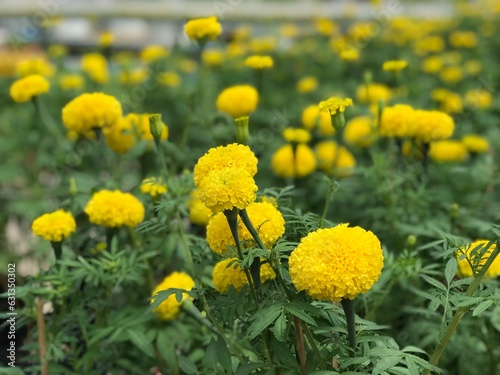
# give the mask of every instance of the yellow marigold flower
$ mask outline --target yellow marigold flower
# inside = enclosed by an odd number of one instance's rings
[[[60,209],[54,212],[44,214],[33,221],[32,226],[32,230],[34,234],[41,237],[45,240],[53,242],[59,242],[68,237],[74,232],[76,231],[76,223],[71,213]]]
[[[248,284],[248,280],[244,271],[237,262],[237,258],[230,258],[218,262],[214,267],[212,274],[212,278],[215,289],[220,293],[226,293],[232,285],[238,293],[243,286]],[[266,263],[261,265],[260,270],[260,278],[262,283],[270,279],[274,279],[276,275],[268,263]]]
[[[40,75],[46,77],[52,77],[55,73],[55,67],[43,58],[38,57],[34,57],[18,62],[16,66],[16,74],[22,77],[33,75]]]
[[[355,50],[357,49],[350,48],[346,48],[348,49],[343,49],[339,54],[340,58],[345,61],[357,61],[359,58],[359,51]]]
[[[414,45],[414,49],[417,54],[421,56],[431,53],[438,53],[442,51],[445,47],[445,42],[441,36],[436,36],[430,35],[432,36],[427,36],[420,39],[416,41]]]
[[[471,49],[477,46],[478,41],[478,37],[474,32],[470,31],[462,31],[458,30],[452,32],[449,37],[449,41],[451,46],[455,48],[466,48]]]
[[[222,50],[214,49],[205,49],[207,50],[203,50],[201,57],[203,63],[210,66],[221,66],[224,60],[224,53]]]
[[[153,144],[153,137],[150,131],[149,114],[141,114],[131,113],[116,122],[104,132],[105,140],[108,145],[114,152],[121,153],[126,153],[136,145],[140,141],[147,141],[150,148]],[[168,139],[169,131],[168,127],[162,122],[162,127],[161,140],[163,141]]]
[[[436,88],[432,90],[431,95],[432,99],[437,101],[440,102],[444,100],[445,100],[446,96],[447,96],[452,92],[448,90],[443,88]]]
[[[151,177],[149,178],[145,178],[142,182],[140,187],[141,193],[150,195],[153,199],[160,195],[164,194],[168,191],[167,186],[164,180],[160,177]]]
[[[416,110],[415,114],[416,123],[415,138],[427,143],[433,141],[443,140],[449,138],[453,133],[455,124],[453,118],[444,112],[424,110]]]
[[[216,102],[216,106],[218,110],[227,113],[234,118],[246,116],[255,111],[259,100],[259,95],[256,89],[249,85],[236,85],[225,89],[218,95]]]
[[[337,113],[344,112],[346,107],[348,106],[352,106],[353,104],[352,99],[350,98],[341,99],[336,97],[331,97],[325,101],[321,101],[319,104],[319,108],[321,112],[327,112],[331,114],[329,115],[333,115]]]
[[[276,46],[276,38],[272,36],[266,36],[259,38],[255,38],[250,41],[250,48],[253,53],[262,53],[269,52],[274,50]]]
[[[200,199],[198,190],[193,190],[190,195],[190,197],[187,204],[189,212],[189,218],[192,223],[197,225],[206,226],[208,223],[212,215],[212,211],[206,207],[204,203]]]
[[[152,311],[157,314],[160,319],[166,321],[170,321],[175,319],[179,316],[182,303],[187,300],[192,300],[192,297],[186,293],[182,293],[182,298],[180,302],[177,301],[175,292],[167,297],[158,307]],[[158,293],[172,288],[181,289],[188,291],[192,290],[195,286],[195,282],[188,274],[181,272],[175,272],[164,278],[164,280],[153,290],[152,297],[153,297]],[[156,299],[152,298],[151,302],[152,304]]]
[[[417,124],[416,119],[416,111],[411,106],[403,104],[399,104],[391,107],[385,107],[382,112],[381,123],[379,126],[379,132],[381,136],[388,137],[399,137],[397,138],[411,137],[415,135]]]
[[[348,144],[358,147],[365,148],[371,146],[375,138],[373,119],[369,116],[359,116],[353,118],[349,121],[347,123],[344,130],[343,137],[344,141]]]
[[[452,140],[442,140],[444,141],[433,142],[430,144],[429,155],[430,159],[437,163],[460,162],[464,161],[468,156],[468,151],[464,143],[460,141]]]
[[[108,66],[106,58],[102,55],[97,53],[89,53],[82,56],[82,70],[89,75],[91,80],[97,83],[103,83],[107,82],[108,78]]]
[[[197,186],[200,193],[200,199],[208,208],[214,212],[226,210],[230,210],[234,208],[243,209],[256,200],[256,192],[258,189],[253,178],[250,174],[247,169],[243,168],[227,167],[219,169],[214,165],[212,170],[206,176]]]
[[[344,298],[353,299],[359,294],[367,292],[380,277],[384,260],[380,240],[371,232],[359,227],[348,227],[348,224],[340,224],[333,228],[321,229],[308,234],[291,254],[289,260],[289,271],[292,282],[298,291],[304,291],[311,297],[318,300],[339,301]]]
[[[318,143],[315,148],[317,160],[318,160],[318,168],[324,171],[325,173],[339,177],[346,177],[351,175],[353,170],[356,165],[356,161],[353,155],[344,147],[339,148],[337,143],[333,141],[324,141]]]
[[[147,70],[143,68],[139,68],[130,71],[126,70],[121,71],[119,75],[119,82],[124,85],[128,84],[133,85],[139,84],[142,82],[147,78],[148,74]]]
[[[186,34],[191,40],[203,43],[209,40],[215,40],[219,35],[222,31],[222,25],[217,21],[217,17],[213,16],[211,17],[194,19],[187,22],[184,27],[184,30]]]
[[[274,62],[272,58],[273,57],[261,55],[253,55],[248,57],[247,57],[244,62],[245,66],[249,67],[253,69],[267,69],[273,67]]]
[[[176,87],[180,86],[181,82],[181,77],[177,74],[173,72],[163,72],[158,75],[159,82],[164,86],[171,87]]]
[[[382,67],[384,71],[390,71],[395,72],[400,71],[404,69],[408,66],[408,62],[405,60],[390,60],[385,62],[384,62]]]
[[[62,119],[64,124],[67,129],[82,133],[90,132],[95,128],[100,128],[104,129],[110,127],[118,121],[122,115],[122,110],[120,102],[114,97],[103,93],[95,92],[97,93],[85,93],[77,97],[68,103],[62,110]]]
[[[295,149],[290,144],[286,144],[278,149],[273,155],[271,159],[271,167],[276,175],[283,178],[302,178],[314,172],[316,168],[316,159],[314,153],[308,145],[304,144],[298,144]]]
[[[299,80],[296,85],[296,88],[299,93],[307,93],[315,91],[319,85],[319,82],[317,78],[312,76],[308,76]]]
[[[485,240],[478,240],[469,245],[462,248],[456,254],[458,262],[458,275],[464,278],[473,276],[473,271],[470,264],[479,272],[481,268],[486,262],[496,246],[495,242],[487,249],[485,249],[486,245],[491,241]],[[487,271],[485,275],[491,277],[496,277],[500,275],[500,257],[497,256]]]
[[[467,134],[462,137],[462,141],[465,146],[470,153],[484,153],[489,151],[490,147],[488,140],[484,137],[479,135],[473,134]]]
[[[144,220],[145,209],[142,203],[132,194],[123,192],[119,190],[109,191],[111,190],[102,190],[94,193],[83,211],[88,215],[90,223],[111,228],[116,228],[125,226],[133,228],[140,224]]]
[[[277,208],[278,206],[278,202],[276,198],[277,197],[269,196],[263,196],[260,198],[260,202],[264,203],[268,203],[273,205],[273,206]]]
[[[379,100],[383,100],[387,102],[391,99],[392,95],[391,91],[386,85],[375,83],[370,84],[366,85],[359,85],[356,91],[356,95],[358,102],[362,103],[366,103],[375,104],[379,102]]]
[[[252,178],[257,172],[257,159],[249,147],[244,145],[234,143],[226,146],[220,146],[215,148],[211,148],[205,155],[200,158],[194,168],[194,172],[193,176],[195,185],[198,187],[213,169],[221,169],[229,167],[233,168],[246,170]]]
[[[442,69],[440,75],[441,80],[447,83],[453,84],[458,82],[462,80],[463,78],[463,73],[461,68],[457,66],[450,66]]]
[[[228,57],[237,57],[242,56],[246,53],[248,49],[248,45],[245,43],[239,42],[233,41],[235,42],[228,43],[226,47],[226,53]]]
[[[482,69],[482,63],[478,60],[469,60],[464,63],[463,66],[465,73],[471,76],[477,76],[481,73]]]
[[[83,77],[79,74],[63,74],[59,79],[59,83],[60,87],[64,90],[79,90],[83,89],[84,85],[84,81]]]
[[[20,103],[27,102],[31,100],[35,97],[41,94],[49,92],[50,87],[50,83],[41,75],[36,74],[27,76],[16,81],[11,85],[10,90],[10,95],[15,102]]]
[[[281,213],[273,204],[265,202],[254,202],[246,208],[249,217],[252,224],[259,234],[266,248],[271,249],[277,241],[281,238],[285,231],[285,222]],[[207,228],[207,241],[212,251],[218,254],[223,254],[228,252],[228,247],[235,247],[235,242],[225,215],[221,211],[210,218]],[[243,249],[251,247],[255,245],[253,238],[239,217],[238,220],[238,235]]]
[[[192,59],[185,58],[180,60],[180,65],[179,67],[182,72],[189,74],[191,74],[197,71],[198,67],[198,65],[196,61]]]
[[[424,72],[429,73],[437,73],[441,71],[443,67],[443,62],[440,56],[430,56],[423,60],[422,63],[421,68]]]
[[[147,64],[157,61],[164,58],[168,57],[170,53],[170,51],[163,46],[161,45],[149,45],[144,48],[141,52],[140,57],[143,62]]]
[[[440,110],[447,113],[452,114],[456,114],[462,112],[463,108],[463,104],[462,99],[460,95],[453,92],[449,92],[441,101],[440,106]]]
[[[327,112],[321,112],[318,105],[310,105],[303,110],[301,119],[302,119],[302,126],[308,130],[312,130],[317,127],[321,136],[327,136],[331,135],[335,133],[335,129],[332,124],[331,119],[331,115]]]
[[[282,133],[283,137],[287,142],[294,143],[306,143],[310,141],[311,140],[311,136],[310,132],[304,129],[289,128],[285,128]]]
[[[321,35],[326,36],[330,36],[337,33],[338,29],[338,26],[332,20],[325,18],[320,18],[315,21],[315,25],[316,29]]]
[[[68,52],[68,48],[66,46],[59,44],[53,44],[48,47],[48,54],[52,57],[58,59],[56,58],[60,58],[66,56]]]
[[[377,28],[373,22],[364,21],[362,22],[357,22],[351,25],[348,31],[348,35],[357,43],[361,42],[365,42],[373,38],[377,32]]]
[[[113,33],[109,32],[104,32],[99,35],[99,43],[98,43],[100,47],[104,47],[105,48],[111,46],[115,40],[115,36]]]
[[[481,89],[474,89],[466,92],[465,97],[465,102],[468,107],[473,108],[486,109],[490,107],[493,101],[492,95],[487,90]]]

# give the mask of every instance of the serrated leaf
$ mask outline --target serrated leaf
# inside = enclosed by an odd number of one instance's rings
[[[384,357],[378,361],[372,373],[373,375],[377,375],[382,373],[384,371],[390,369],[395,366],[401,361],[403,357],[401,356],[386,356],[388,357]]]
[[[261,369],[261,370],[269,367],[269,365],[265,363],[259,362],[261,363],[250,363],[242,366],[238,368],[235,374],[236,375],[247,375],[251,373],[256,370]]]
[[[475,304],[483,300],[485,298],[481,297],[462,297],[460,302],[455,305],[458,307],[467,307]]]
[[[473,316],[477,316],[484,312],[486,310],[495,303],[494,302],[493,300],[486,300],[481,303],[473,310],[472,314]]]
[[[420,375],[420,371],[419,371],[418,367],[411,357],[407,356],[405,356],[405,361],[410,375]]]
[[[210,369],[216,369],[217,365],[217,354],[216,341],[212,338],[209,344],[206,349],[205,362],[206,367]]]
[[[314,326],[317,326],[317,324],[314,320],[314,319],[304,312],[293,306],[289,305],[290,306],[285,306],[286,311],[303,321]]]
[[[180,369],[184,371],[187,374],[195,374],[198,372],[198,368],[197,367],[192,361],[187,358],[183,356],[182,355],[179,359],[179,365]]]
[[[445,269],[445,277],[448,284],[449,285],[455,276],[456,276],[458,268],[458,264],[456,259],[455,258],[451,258],[447,263]]]
[[[421,275],[421,276],[425,281],[439,289],[445,291],[445,292],[448,290],[446,286],[437,280],[428,276],[424,274]]]
[[[262,310],[255,315],[255,319],[248,329],[249,337],[251,339],[255,338],[258,335],[265,329],[273,323],[281,313],[283,307],[274,305],[269,307]]]
[[[231,354],[229,351],[225,342],[220,335],[217,339],[216,343],[217,357],[219,361],[219,362],[226,371],[231,374],[233,373],[232,368]]]
[[[287,325],[286,315],[282,312],[281,314],[276,321],[273,327],[273,331],[274,335],[278,341],[282,342],[285,338],[286,329]]]
[[[144,332],[136,330],[130,329],[129,328],[126,332],[130,339],[138,349],[139,349],[148,356],[151,357],[155,357],[155,353],[154,348],[152,344],[148,339]]]

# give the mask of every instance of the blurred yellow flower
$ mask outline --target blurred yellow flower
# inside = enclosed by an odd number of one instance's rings
[[[161,320],[168,321],[176,319],[179,315],[181,306],[184,301],[194,299],[186,293],[182,293],[182,298],[180,302],[177,301],[176,292],[170,295],[153,310]],[[195,282],[188,274],[181,272],[174,272],[168,276],[156,287],[152,293],[153,298],[159,292],[168,290],[169,288],[182,289],[188,291],[192,290],[195,286]],[[152,298],[151,301],[152,304],[156,299]]]
[[[433,142],[430,144],[429,155],[430,159],[437,163],[460,162],[464,161],[468,156],[468,152],[466,147],[464,143],[460,141],[454,140],[442,140],[444,141]]]
[[[458,82],[462,80],[463,78],[463,73],[462,69],[458,66],[450,66],[442,69],[440,75],[441,80],[442,80],[447,83],[453,84]]]
[[[319,82],[317,78],[313,76],[307,76],[302,78],[297,82],[296,87],[297,91],[300,93],[304,93],[304,94],[312,92],[316,90],[319,85]]]
[[[68,48],[66,46],[59,44],[53,44],[48,47],[48,54],[52,57],[57,59],[62,57],[66,56],[68,52]]]
[[[415,138],[427,143],[429,142],[443,140],[450,138],[453,133],[455,125],[452,117],[443,112],[431,110],[415,110],[415,116],[416,123]]]
[[[107,82],[108,78],[108,66],[106,58],[102,55],[97,53],[89,53],[82,56],[81,62],[83,71],[88,74],[91,80],[97,83],[103,83]]]
[[[149,195],[153,198],[155,198],[161,195],[166,193],[168,190],[166,182],[160,177],[150,177],[144,179],[140,185],[140,189],[141,193]]]
[[[404,69],[408,66],[408,62],[405,60],[390,60],[384,62],[382,67],[384,71],[390,71],[395,72],[400,71]]]
[[[414,136],[418,125],[416,121],[416,111],[410,105],[402,104],[398,104],[394,106],[385,107],[382,113],[381,122],[379,125],[379,132],[381,136],[388,137],[396,137],[401,138]]]
[[[486,109],[492,106],[493,98],[489,91],[482,89],[474,89],[466,92],[465,95],[465,103],[467,107],[474,109]]]
[[[248,284],[248,280],[244,271],[237,262],[238,258],[230,258],[218,262],[214,267],[212,274],[212,278],[215,289],[220,293],[226,293],[232,285],[238,293],[243,286]],[[274,279],[276,275],[268,263],[266,263],[261,265],[260,270],[260,278],[262,283],[270,279]]]
[[[343,134],[343,138],[346,143],[353,146],[364,148],[368,147],[372,145],[375,138],[374,123],[373,119],[369,116],[358,116],[353,118],[347,122]]]
[[[467,134],[462,137],[462,141],[465,146],[470,153],[484,153],[489,151],[490,147],[488,139],[480,135],[474,134]]]
[[[62,74],[59,79],[59,83],[60,87],[64,90],[82,90],[84,86],[84,78],[79,74]]]
[[[317,128],[321,136],[325,137],[331,135],[335,133],[335,129],[332,124],[331,119],[331,115],[327,112],[321,112],[318,105],[310,105],[303,110],[301,118],[303,127],[310,131]]]
[[[282,133],[283,137],[287,142],[294,143],[306,143],[310,141],[311,140],[311,136],[310,132],[304,129],[290,128],[285,128]]]
[[[339,148],[337,143],[333,141],[323,141],[316,144],[315,151],[318,162],[318,168],[328,174],[339,178],[346,177],[351,175],[356,164],[356,161],[353,155],[343,146]]]
[[[477,76],[481,73],[482,69],[482,65],[481,61],[477,60],[469,60],[465,62],[464,61],[463,68],[465,73],[471,76]]]
[[[358,50],[351,48],[347,48],[349,49],[343,49],[339,54],[340,58],[345,61],[355,61],[359,59],[359,54]]]
[[[214,49],[206,49],[202,51],[202,53],[201,58],[203,63],[209,66],[221,66],[224,60],[224,53],[222,50]]]
[[[363,103],[378,104],[379,100],[383,100],[387,103],[392,97],[391,90],[386,85],[375,83],[370,84],[366,85],[364,84],[357,87],[356,93],[357,101]]]
[[[245,66],[249,67],[253,69],[260,69],[258,70],[267,69],[273,67],[274,62],[273,61],[272,57],[263,55],[254,55],[247,57],[244,62]]]
[[[192,40],[202,44],[210,40],[215,40],[219,35],[222,31],[222,25],[217,21],[217,17],[213,16],[212,17],[193,19],[187,22],[184,27],[184,30],[187,36]]]
[[[60,242],[76,231],[76,223],[73,215],[69,212],[68,212],[61,209],[54,212],[44,214],[35,219],[32,224],[32,230],[34,234],[41,237],[45,240],[53,242]]]
[[[271,162],[271,167],[276,175],[283,178],[302,178],[314,172],[316,168],[316,157],[310,147],[303,143],[296,145],[295,150],[289,143],[281,147],[272,155]]]
[[[459,276],[464,278],[473,276],[473,272],[471,265],[475,268],[476,272],[479,272],[481,268],[485,264],[492,252],[496,248],[496,244],[494,242],[489,248],[485,248],[490,241],[486,240],[478,240],[462,248],[456,254],[458,262],[458,272]],[[500,257],[497,256],[489,268],[485,275],[489,277],[496,277],[500,275]]]
[[[443,62],[440,56],[431,56],[424,59],[421,66],[422,70],[427,73],[437,73],[441,71],[443,66]]]
[[[478,42],[478,37],[474,32],[470,31],[466,31],[456,30],[451,33],[449,37],[449,41],[451,46],[455,48],[465,48],[470,49],[476,47]]]
[[[422,56],[431,53],[438,53],[442,51],[445,47],[445,42],[441,36],[433,35],[429,35],[431,36],[426,36],[418,40],[414,44],[414,49],[416,54]]]
[[[141,52],[140,57],[143,62],[147,64],[148,64],[152,63],[169,56],[170,52],[167,48],[161,45],[149,45],[144,48]]]
[[[19,61],[16,66],[16,74],[22,77],[25,77],[31,75],[40,75],[46,77],[52,77],[55,73],[55,67],[43,58],[39,57],[33,57],[28,59]]]
[[[115,37],[113,33],[109,32],[104,32],[99,35],[99,46],[105,48],[111,46],[115,40]]]
[[[274,50],[276,46],[276,40],[274,36],[263,36],[265,37],[255,38],[250,41],[250,48],[253,53],[261,53],[270,52]]]
[[[230,114],[233,118],[237,118],[247,116],[251,113],[256,110],[259,99],[259,95],[257,91],[253,86],[247,85],[236,85],[225,89],[218,95],[216,102],[216,106],[218,110]]]
[[[319,33],[324,36],[331,36],[337,33],[338,31],[338,27],[336,23],[329,19],[325,18],[320,18],[315,21],[315,27],[318,32]]]
[[[37,74],[27,76],[16,81],[11,85],[10,90],[10,96],[15,102],[20,103],[31,101],[35,97],[44,93],[49,92],[50,86],[49,82],[41,75]]]
[[[191,223],[202,226],[206,226],[208,223],[212,215],[212,211],[206,207],[199,197],[199,191],[195,189],[191,193],[187,205],[189,212],[189,218]]]
[[[127,85],[135,85],[139,84],[147,78],[148,74],[147,70],[143,68],[137,68],[139,69],[129,70],[122,70],[119,75],[119,82],[122,84]]]
[[[181,83],[181,78],[177,73],[171,72],[163,72],[158,75],[158,79],[160,83],[164,86],[171,87],[179,87]]]

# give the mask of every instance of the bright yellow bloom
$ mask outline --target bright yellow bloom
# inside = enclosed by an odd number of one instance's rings
[[[213,16],[211,17],[194,19],[187,22],[184,27],[184,30],[186,34],[191,40],[203,43],[209,40],[215,40],[222,31],[222,25],[217,21],[217,17]]]
[[[316,29],[321,35],[326,36],[330,36],[338,32],[338,26],[332,20],[325,18],[320,18],[315,21],[315,25]]]
[[[470,31],[466,31],[456,30],[451,33],[449,37],[449,41],[451,46],[457,48],[464,48],[471,49],[477,46],[478,41],[478,37],[474,32]]]
[[[463,142],[455,140],[442,140],[444,141],[432,142],[430,145],[429,155],[430,159],[437,163],[461,162],[465,160],[468,156],[468,152],[467,148]]]
[[[108,66],[106,58],[102,55],[97,53],[89,53],[82,56],[82,70],[89,75],[90,79],[95,82],[101,84],[107,82],[108,78]]]
[[[423,60],[422,63],[421,68],[424,72],[429,73],[437,73],[441,71],[443,66],[443,62],[440,56],[430,56]]]
[[[173,72],[163,72],[158,75],[159,82],[164,86],[171,87],[176,87],[180,86],[181,82],[181,77],[177,74]]]
[[[356,94],[357,100],[361,103],[366,103],[375,104],[379,102],[379,100],[383,100],[387,103],[391,99],[392,95],[391,91],[386,85],[375,83],[370,84],[366,85],[364,84],[357,87]]]
[[[203,63],[210,66],[221,66],[224,60],[224,53],[222,50],[212,49],[205,49],[207,50],[203,50],[201,57]]]
[[[140,68],[129,71],[130,70],[125,70],[121,71],[119,75],[119,79],[120,83],[126,85],[126,84],[135,85],[139,84],[145,80],[147,78],[148,74],[147,70],[143,68]]]
[[[462,69],[458,66],[450,66],[442,69],[440,75],[441,80],[442,80],[447,83],[453,84],[458,82],[462,80],[463,78],[463,74]]]
[[[384,62],[382,67],[384,71],[390,71],[395,72],[400,71],[404,69],[408,66],[408,62],[405,60],[390,60],[385,62]]]
[[[114,97],[103,93],[95,92],[97,93],[85,93],[77,97],[68,103],[62,110],[62,119],[64,124],[67,129],[75,131],[80,134],[92,131],[95,127],[104,129],[110,127],[120,119],[122,115],[122,110],[120,102]]]
[[[336,114],[337,113],[344,112],[346,107],[348,106],[352,106],[353,104],[352,99],[350,98],[341,99],[336,97],[331,97],[325,101],[321,101],[319,104],[319,108],[321,112],[325,112],[330,113],[331,116]]]
[[[445,42],[441,36],[437,36],[431,35],[433,36],[427,36],[420,39],[416,41],[414,45],[414,49],[417,54],[421,56],[431,53],[438,53],[442,51],[445,47]]]
[[[189,212],[189,218],[192,223],[197,225],[206,226],[208,223],[212,215],[212,211],[206,207],[199,197],[199,190],[193,190],[190,195],[190,197],[187,204]]]
[[[304,129],[289,128],[285,128],[282,133],[283,137],[287,142],[294,143],[306,143],[310,141],[311,140],[311,136],[310,132]]]
[[[249,217],[252,224],[257,231],[267,249],[271,249],[274,245],[283,235],[285,231],[285,222],[281,213],[273,204],[265,202],[254,202],[246,208]],[[228,247],[235,247],[235,242],[225,215],[221,211],[210,218],[207,228],[207,241],[212,251],[218,254],[223,254],[228,252]],[[254,239],[239,217],[238,219],[238,231],[239,239],[243,249],[246,249],[255,245]]]
[[[253,69],[267,69],[273,67],[274,62],[272,58],[273,57],[261,55],[253,55],[248,57],[247,57],[244,62],[245,66],[249,67]]]
[[[147,141],[150,148],[153,144],[153,137],[150,131],[149,114],[141,114],[131,113],[120,119],[104,132],[105,140],[108,145],[114,152],[121,153],[126,153],[136,145],[140,141]],[[163,141],[168,139],[169,131],[168,127],[162,122],[162,127],[161,140]]]
[[[248,284],[248,280],[244,271],[237,262],[237,258],[230,258],[218,262],[214,267],[212,274],[212,278],[215,289],[220,293],[226,293],[232,285],[238,293],[243,286]],[[261,265],[260,270],[260,278],[262,283],[270,279],[274,279],[276,275],[268,263],[266,263]]]
[[[486,262],[496,246],[495,242],[487,249],[485,249],[486,245],[491,241],[485,240],[478,240],[469,245],[462,248],[456,254],[458,262],[458,275],[464,278],[473,276],[473,271],[470,264],[479,272],[481,268]],[[485,275],[489,277],[496,277],[500,275],[500,257],[497,256],[488,269]]]
[[[346,143],[358,147],[365,148],[370,146],[373,142],[375,138],[373,119],[369,116],[358,116],[348,121],[344,129],[343,138]]]
[[[18,62],[16,66],[16,74],[22,77],[25,77],[31,75],[40,75],[46,77],[51,77],[55,74],[55,70],[54,66],[44,59],[37,57],[33,57],[28,59]]]
[[[412,137],[415,135],[417,125],[416,118],[416,111],[411,106],[403,104],[399,104],[391,107],[385,107],[382,112],[381,123],[379,126],[379,132],[381,136],[388,137],[399,137],[397,138]]]
[[[489,151],[490,147],[488,139],[482,136],[474,134],[467,134],[462,137],[462,141],[465,146],[469,152],[474,153],[484,153]]]
[[[64,74],[59,78],[59,82],[60,86],[63,90],[79,90],[83,89],[84,85],[84,81],[83,77],[79,74]]]
[[[317,165],[314,153],[308,145],[304,144],[298,144],[295,149],[289,144],[286,144],[278,149],[273,155],[271,159],[271,167],[276,175],[283,178],[302,178],[314,172]]]
[[[193,176],[195,185],[198,187],[213,169],[221,169],[229,167],[246,170],[252,178],[257,172],[257,159],[249,147],[244,145],[234,143],[226,146],[220,146],[215,148],[211,148],[206,154],[199,159],[195,167]]]
[[[44,214],[33,221],[32,226],[32,230],[34,234],[41,237],[45,240],[53,242],[59,242],[68,237],[74,232],[76,231],[76,223],[74,218],[71,213],[60,209],[54,212]]]
[[[212,169],[206,176],[197,186],[198,187],[201,201],[211,210],[215,212],[226,210],[230,210],[234,208],[243,209],[256,200],[256,192],[258,189],[253,178],[245,168],[235,168],[234,166],[217,169],[215,164]]]
[[[473,109],[485,109],[489,108],[492,104],[493,100],[492,96],[489,91],[482,89],[474,89],[466,92],[465,97],[465,101],[467,106]]]
[[[99,46],[105,48],[111,46],[115,40],[115,36],[113,33],[109,32],[104,32],[99,35]]]
[[[175,319],[179,316],[182,303],[187,300],[192,300],[193,298],[186,293],[182,293],[182,298],[180,302],[177,301],[175,292],[167,297],[158,307],[153,310],[161,320],[170,321]],[[175,272],[164,278],[164,280],[153,290],[152,297],[153,297],[158,293],[172,288],[181,289],[188,291],[192,290],[195,286],[195,282],[188,274],[181,272]],[[151,303],[155,302],[155,298],[152,298]]]
[[[224,89],[217,98],[216,104],[217,110],[227,113],[234,118],[246,116],[255,111],[259,100],[259,95],[256,89],[249,85],[237,85]]]
[[[20,103],[27,102],[31,100],[35,97],[41,94],[49,92],[50,86],[49,82],[41,75],[35,74],[27,76],[16,81],[11,85],[10,90],[10,95],[15,102]]]
[[[425,142],[444,140],[450,137],[453,133],[455,125],[453,118],[444,112],[424,110],[416,110],[416,122],[417,124],[415,132],[415,138]]]
[[[168,191],[167,186],[164,180],[160,177],[151,177],[149,178],[145,178],[142,182],[140,187],[141,193],[150,195],[153,199],[160,195],[164,194]]]
[[[342,50],[341,50],[339,54],[340,58],[345,61],[357,61],[359,58],[359,51],[353,48],[347,48]]]
[[[168,49],[161,45],[149,45],[144,48],[141,52],[140,57],[143,62],[147,64],[157,61],[164,58],[168,57],[170,53]]]
[[[331,119],[331,115],[327,112],[321,112],[318,105],[310,105],[303,110],[301,119],[302,119],[302,126],[308,130],[312,130],[317,127],[319,131],[320,135],[325,137],[331,135],[335,133],[335,129],[332,124]]]
[[[384,260],[380,242],[374,234],[359,227],[348,228],[348,224],[340,224],[333,228],[321,229],[308,234],[291,254],[289,260],[289,270],[291,279],[297,291],[304,291],[311,297],[318,300],[339,301],[344,298],[353,299],[359,294],[369,291],[381,275]]]
[[[333,141],[324,141],[318,143],[315,148],[316,155],[318,162],[318,168],[322,170],[326,173],[338,177],[346,177],[351,175],[353,170],[356,165],[356,161],[353,155],[344,147],[339,148],[337,143]]]
[[[116,228],[125,226],[133,228],[140,224],[144,219],[145,209],[142,203],[132,194],[123,192],[119,190],[109,191],[111,190],[102,190],[94,193],[83,211],[88,215],[90,223],[111,228]]]
[[[296,85],[296,90],[300,93],[307,93],[315,91],[319,85],[319,82],[317,78],[313,76],[308,76],[299,80]]]

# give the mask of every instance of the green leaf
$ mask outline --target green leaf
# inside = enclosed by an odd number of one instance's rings
[[[467,307],[475,304],[479,302],[483,301],[484,297],[462,297],[460,302],[455,305],[458,307]]]
[[[249,339],[253,339],[258,335],[265,329],[272,324],[281,313],[282,311],[282,306],[277,305],[273,305],[262,310],[255,315],[255,319],[253,323],[249,326],[248,331],[249,335]]]
[[[225,370],[229,373],[233,373],[232,368],[231,354],[229,351],[225,342],[221,336],[219,336],[216,343],[217,356],[220,363]]]
[[[384,357],[378,361],[372,373],[373,375],[377,375],[381,373],[386,370],[390,369],[395,366],[401,361],[403,357],[398,355],[399,356],[390,356]]]
[[[472,314],[473,316],[477,316],[484,312],[486,310],[495,303],[494,302],[493,300],[486,300],[481,303],[473,310]]]
[[[421,276],[425,281],[439,289],[446,292],[448,290],[446,286],[437,280],[430,277],[424,274],[421,275]]]
[[[290,306],[285,306],[286,311],[303,321],[314,326],[317,326],[317,324],[314,320],[314,319],[304,312],[293,306],[289,305]]]
[[[177,367],[177,356],[175,352],[175,346],[168,332],[164,331],[160,331],[156,342],[158,350],[161,356],[165,361],[167,365],[171,368]]]
[[[273,328],[273,332],[277,340],[281,342],[284,341],[285,337],[286,330],[287,324],[286,315],[282,312],[281,314],[276,321]]]
[[[451,282],[456,275],[457,274],[458,266],[457,260],[453,257],[447,263],[445,269],[445,277],[447,281],[447,282],[449,286]]]
[[[194,363],[187,358],[183,356],[182,355],[179,359],[179,367],[187,374],[194,374],[198,373],[198,369]]]
[[[216,341],[212,338],[209,344],[206,349],[205,362],[206,367],[210,369],[216,369],[217,365],[217,352]]]
[[[266,363],[258,362],[260,363],[250,363],[243,366],[239,367],[235,374],[236,375],[247,375],[251,373],[256,370],[260,369],[262,370],[269,367],[270,366]]]
[[[338,375],[339,373],[334,371],[324,370],[319,370],[321,371],[315,371],[308,374],[312,375]]]
[[[405,356],[405,361],[410,374],[411,375],[420,375],[420,372],[417,365],[416,364],[410,356]]]
[[[152,344],[148,339],[144,332],[137,330],[129,329],[126,331],[130,339],[138,349],[139,349],[148,356],[151,357],[155,357],[155,353],[154,348]]]

